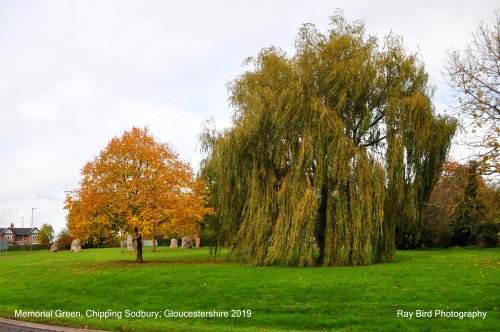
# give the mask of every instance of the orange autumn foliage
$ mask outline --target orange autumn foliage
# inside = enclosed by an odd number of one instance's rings
[[[201,221],[205,215],[211,211],[206,205],[205,184],[200,180],[195,178],[192,168],[185,162],[181,161],[169,145],[159,143],[148,133],[148,128],[140,129],[135,127],[125,132],[120,138],[114,137],[97,157],[89,162],[83,167],[80,188],[67,192],[65,208],[68,212],[68,228],[72,236],[86,242],[94,242],[99,239],[114,236],[119,232],[123,234],[130,234],[139,241],[160,234],[168,236],[175,235],[197,236],[197,222]],[[142,261],[142,250],[138,250],[138,261]]]

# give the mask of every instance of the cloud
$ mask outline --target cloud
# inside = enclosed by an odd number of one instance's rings
[[[61,201],[61,197],[59,196],[43,194],[37,194],[36,197],[37,199],[60,203]]]
[[[314,22],[323,33],[328,29],[328,17],[338,7],[343,8],[348,19],[364,19],[369,33],[382,37],[392,30],[404,36],[406,45],[413,51],[419,49],[438,87],[437,104],[440,110],[448,98],[439,72],[446,49],[466,44],[478,19],[488,18],[495,3],[491,1],[473,2],[455,1],[407,3],[394,1],[375,2],[365,1],[243,1],[42,1],[0,2],[0,150],[0,225],[31,214],[31,207],[36,207],[35,221],[51,222],[58,229],[65,224],[64,192],[78,186],[80,168],[100,151],[111,138],[134,126],[149,126],[151,133],[158,139],[169,143],[196,168],[201,156],[196,150],[202,121],[213,116],[218,128],[229,126],[231,113],[227,100],[226,83],[242,72],[241,64],[246,57],[257,54],[262,47],[276,45],[291,54],[297,29],[304,22]]]

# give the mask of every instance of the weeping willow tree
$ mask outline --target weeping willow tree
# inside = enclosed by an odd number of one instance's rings
[[[394,256],[396,242],[410,234],[416,238],[422,226],[422,211],[440,172],[456,127],[454,119],[435,116],[431,99],[432,91],[423,65],[416,54],[407,54],[399,37],[388,35],[380,48],[375,37],[367,36],[363,22],[347,22],[339,12],[331,18],[332,28],[326,36],[318,32],[314,26],[307,24],[300,29],[296,42],[296,54],[290,57],[275,47],[265,48],[255,57],[247,60],[250,69],[229,84],[231,102],[234,108],[232,127],[223,131],[207,127],[201,138],[206,156],[202,163],[201,174],[208,184],[215,213],[208,222],[216,234],[218,242],[230,245],[233,253],[255,264],[316,265],[364,265]]]

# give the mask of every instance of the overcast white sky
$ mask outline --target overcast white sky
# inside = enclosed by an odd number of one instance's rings
[[[419,50],[436,86],[435,105],[441,113],[447,108],[446,103],[451,101],[449,92],[440,73],[447,49],[463,47],[470,39],[478,20],[490,20],[496,1],[252,1],[37,1],[0,1],[0,227],[7,227],[12,222],[19,228],[23,216],[25,228],[31,223],[31,208],[35,206],[34,221],[36,227],[47,221],[57,230],[65,226],[65,213],[63,206],[66,191],[77,187],[80,177],[80,169],[86,161],[96,156],[111,138],[134,126],[149,126],[151,133],[159,140],[170,143],[196,169],[200,158],[197,135],[201,132],[203,120],[213,117],[219,129],[228,125],[231,113],[225,84],[243,71],[241,64],[246,57],[254,55],[263,47],[275,45],[291,54],[297,30],[302,23],[314,23],[324,33],[328,28],[328,17],[338,8],[342,8],[349,20],[364,19],[369,33],[381,37],[392,31],[403,36],[406,46],[413,51]]]

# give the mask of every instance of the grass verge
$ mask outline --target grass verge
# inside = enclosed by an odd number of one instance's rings
[[[52,312],[52,317],[26,318],[22,320],[53,324],[125,331],[220,331],[233,330],[256,331],[292,330],[409,331],[495,331],[498,327],[500,249],[457,249],[414,251],[398,251],[394,262],[363,267],[307,268],[268,266],[258,267],[226,261],[224,253],[216,259],[211,259],[208,249],[183,250],[160,247],[156,254],[144,249],[145,264],[134,264],[134,255],[121,249],[91,249],[76,253],[66,252],[50,253],[45,251],[0,253],[0,316],[15,319],[15,311],[36,312]],[[165,310],[182,311],[215,311],[250,310],[252,315],[247,318],[249,311],[238,313],[243,317],[215,318],[168,318],[163,315]],[[459,312],[487,311],[486,319],[454,318],[415,318],[416,310],[429,311],[439,310]],[[123,316],[105,319],[86,317],[87,310],[121,312]],[[159,318],[125,318],[126,309],[132,312],[159,312]],[[54,317],[57,310],[80,313],[82,317]],[[413,313],[412,319],[397,317],[398,310]]]

